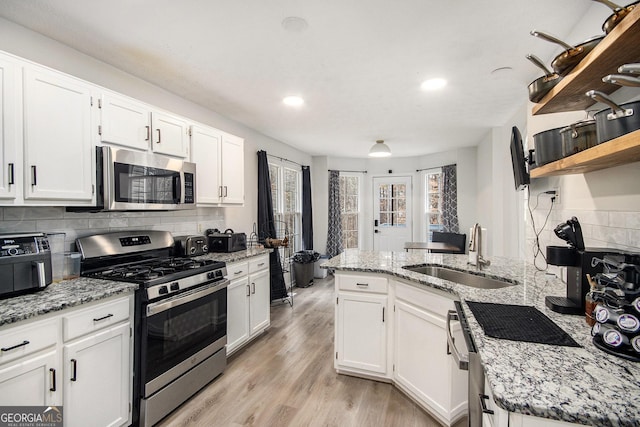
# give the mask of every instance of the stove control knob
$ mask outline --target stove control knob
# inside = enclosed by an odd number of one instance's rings
[[[196,250],[196,249],[195,247],[191,247],[190,249],[190,253],[193,254],[195,254]]]
[[[207,273],[207,279],[209,279],[210,280],[215,278],[214,272],[212,271]]]
[[[158,290],[158,294],[163,295],[163,294],[167,294],[168,292],[168,290],[166,286],[161,286]]]
[[[180,289],[179,284],[178,282],[175,282],[170,285],[171,292],[172,291],[178,291]]]
[[[208,247],[207,245],[203,245],[202,248],[203,253],[207,253],[208,251]]]
[[[215,272],[215,276],[218,277],[222,277],[223,275],[221,270],[216,270]]]

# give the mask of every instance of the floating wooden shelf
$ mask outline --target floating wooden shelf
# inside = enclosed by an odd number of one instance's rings
[[[602,82],[602,77],[616,73],[619,66],[628,63],[635,63],[640,62],[640,7],[635,7],[595,48],[537,104],[532,109],[533,115],[567,111],[585,110],[596,102],[585,96],[586,92],[590,90],[598,90],[609,94],[617,90],[620,86]]]
[[[633,162],[640,161],[640,130],[639,130],[600,144],[593,147],[570,156],[534,169],[530,173],[531,178],[537,178],[550,176],[585,173]]]

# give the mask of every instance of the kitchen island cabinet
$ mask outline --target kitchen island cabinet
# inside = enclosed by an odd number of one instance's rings
[[[481,269],[467,264],[468,257],[461,255],[348,250],[324,263],[321,267],[334,269],[337,275],[345,273],[354,274],[377,275],[423,291],[435,291],[460,300],[483,367],[488,389],[492,392],[491,400],[500,411],[496,411],[499,426],[514,425],[530,426],[535,425],[561,426],[565,423],[600,426],[638,425],[640,421],[640,390],[638,383],[640,368],[638,364],[601,351],[593,345],[589,327],[583,317],[559,314],[546,308],[545,296],[566,296],[566,285],[557,278],[540,273],[532,264],[524,261],[493,256],[490,266]],[[566,347],[500,339],[487,336],[469,308],[466,301],[471,301],[533,306],[543,313],[572,337],[581,347]],[[425,265],[438,266],[496,279],[502,279],[514,284],[498,289],[481,289],[411,271],[402,267]],[[425,408],[436,416],[432,409]]]
[[[387,279],[373,275],[356,275],[345,273],[336,275],[335,285],[337,293],[336,304],[335,337],[335,348],[336,354],[335,367],[338,372],[356,374],[383,379],[389,378],[388,357],[388,325],[389,313],[387,303]]]

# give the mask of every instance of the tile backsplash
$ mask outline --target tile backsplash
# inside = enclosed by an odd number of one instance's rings
[[[574,216],[579,220],[581,226],[586,247],[597,248],[613,248],[640,253],[640,213],[633,211],[614,211],[596,210],[562,209],[557,205],[549,212],[551,205],[550,198],[541,199],[538,207],[532,212],[536,229],[539,234],[540,249],[545,256],[547,245],[568,246],[565,242],[557,237],[553,231],[556,226]],[[527,210],[526,224],[527,228],[526,232],[527,244],[526,252],[528,261],[532,261],[535,237],[531,224],[531,218]],[[541,266],[545,263],[538,255],[537,264]],[[544,228],[541,230],[548,213],[549,217]],[[536,201],[532,200],[532,210]]]
[[[65,250],[71,250],[75,249],[75,238],[89,235],[114,231],[140,229],[147,230],[151,229],[170,231],[175,235],[192,234],[203,234],[207,228],[217,228],[222,229],[224,225],[224,213],[222,208],[199,208],[192,210],[185,210],[166,212],[147,211],[143,212],[110,212],[86,213],[66,212],[64,207],[2,207],[0,211],[0,233],[27,232],[35,231],[51,233],[65,232]]]

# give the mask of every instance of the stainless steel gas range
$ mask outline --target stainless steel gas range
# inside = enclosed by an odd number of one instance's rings
[[[226,366],[226,346],[227,290],[226,268],[225,263],[172,256],[174,239],[168,231],[128,231],[89,236],[77,239],[76,243],[82,254],[81,275],[89,277],[130,282],[141,284],[136,296],[134,368],[134,424],[150,426],[158,422],[209,382],[222,373]]]

